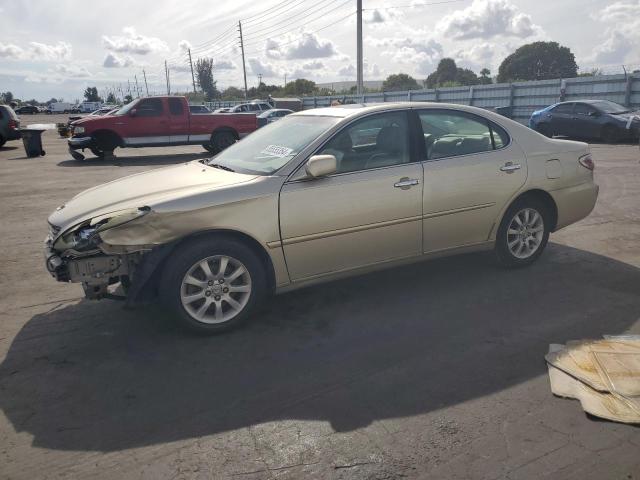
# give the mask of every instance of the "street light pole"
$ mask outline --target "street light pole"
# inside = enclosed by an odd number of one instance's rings
[[[356,90],[358,95],[362,95],[364,90],[363,87],[363,42],[362,19],[362,0],[357,0],[357,81]]]

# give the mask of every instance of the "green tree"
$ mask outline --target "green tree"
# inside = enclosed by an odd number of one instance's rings
[[[387,77],[384,81],[382,87],[382,91],[398,91],[417,90],[421,88],[417,81],[412,77],[407,74],[403,73],[393,74]]]
[[[573,54],[569,48],[562,46],[556,42],[544,42],[540,41],[524,45],[503,60],[499,68],[497,80],[500,83],[521,80],[539,80],[561,78],[571,78],[576,77],[578,68]]]
[[[484,85],[485,84],[491,84],[492,80],[490,76],[491,73],[489,69],[485,68],[483,68],[480,72],[479,83]]]
[[[211,101],[218,97],[219,95],[213,75],[213,66],[214,62],[213,58],[202,58],[197,60],[194,67],[197,81],[200,88],[205,94],[208,101]]]
[[[315,82],[305,79],[296,79],[295,81],[289,82],[286,85],[283,92],[287,95],[309,95],[315,92],[316,88]]]
[[[87,87],[84,92],[84,96],[87,102],[102,102],[102,98],[98,95],[98,92],[96,87]]]
[[[476,74],[470,69],[457,68],[456,72],[456,76],[454,81],[459,85],[466,86],[476,85],[480,83],[480,81]]]
[[[126,104],[130,103],[133,99],[133,98],[130,94],[126,94],[128,95],[125,95],[124,100],[123,98],[125,104]]]
[[[240,89],[236,87],[230,86],[223,91],[221,95],[221,99],[224,100],[239,100],[244,99],[244,92]]]
[[[14,99],[13,93],[9,91],[5,91],[7,92],[0,93],[0,99],[2,102],[3,103],[10,104]]]
[[[429,88],[435,88],[447,82],[455,82],[458,69],[454,60],[450,58],[442,58],[439,62],[436,71],[429,75],[426,80],[426,86]]]
[[[113,92],[110,92],[107,97],[106,102],[107,103],[112,104],[116,104],[117,102],[117,100]]]

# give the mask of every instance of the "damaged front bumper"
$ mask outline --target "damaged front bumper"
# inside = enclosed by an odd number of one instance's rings
[[[77,160],[82,160],[86,157],[76,150],[90,148],[93,146],[93,137],[73,137],[68,140],[69,153]]]
[[[77,257],[61,256],[52,248],[52,240],[50,236],[45,239],[44,253],[45,257],[45,265],[50,274],[57,280],[63,282],[81,283],[83,287],[86,298],[90,299],[115,298],[109,287],[118,283],[127,283],[133,269],[133,259],[131,255],[106,255],[100,252],[91,252]]]

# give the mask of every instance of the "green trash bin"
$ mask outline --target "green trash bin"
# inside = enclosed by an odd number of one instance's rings
[[[44,156],[45,152],[42,148],[42,140],[41,135],[46,130],[42,129],[35,129],[26,127],[20,129],[24,147],[27,157],[33,158],[34,157]]]

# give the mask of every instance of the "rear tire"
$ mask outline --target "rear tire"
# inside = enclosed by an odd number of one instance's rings
[[[601,133],[600,138],[604,143],[611,144],[616,144],[619,139],[619,135],[618,130],[614,126],[610,125],[605,125],[602,129]]]
[[[212,149],[211,152],[216,154],[222,151],[232,145],[237,141],[236,137],[233,132],[226,130],[216,132],[212,135],[210,144]]]
[[[170,257],[163,271],[160,289],[161,298],[173,312],[179,325],[195,333],[208,335],[230,330],[237,327],[247,320],[255,309],[265,298],[267,291],[267,278],[265,269],[258,255],[245,244],[222,237],[209,236],[186,243],[179,247],[177,252]]]
[[[508,268],[517,268],[527,266],[535,262],[542,253],[547,245],[550,231],[551,215],[546,205],[536,198],[526,197],[517,201],[508,208],[499,226],[496,239],[495,252],[498,262]]]
[[[209,144],[202,144],[202,147],[207,151],[211,153],[216,153],[216,152],[213,146]]]

